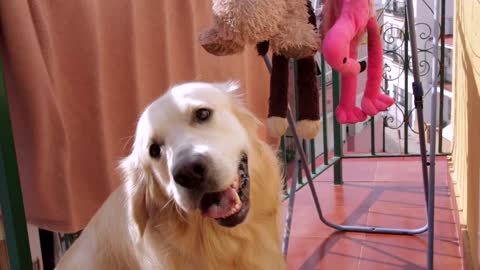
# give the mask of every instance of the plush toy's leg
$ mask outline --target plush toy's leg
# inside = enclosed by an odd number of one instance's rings
[[[288,104],[288,58],[282,55],[277,54],[273,54],[272,61],[272,70],[270,86],[269,108],[267,126],[270,135],[278,137],[282,136],[286,131],[288,127],[288,123],[286,118],[287,114]]]
[[[363,112],[368,115],[373,116],[380,112],[385,110],[393,104],[395,100],[381,92],[381,86],[383,66],[383,53],[381,41],[380,31],[375,17],[372,17],[367,24],[368,38],[368,57],[367,80],[364,94],[361,105]]]
[[[212,28],[200,34],[200,43],[205,50],[210,53],[217,56],[221,56],[230,55],[242,52],[244,48],[245,44],[239,40],[231,39],[227,39],[225,36],[221,35],[217,28]]]
[[[300,136],[305,139],[310,139],[316,136],[320,128],[319,95],[317,84],[317,80],[315,75],[316,71],[316,65],[313,57],[309,57],[297,60],[298,74],[297,84],[298,86],[298,102],[299,106],[298,110],[299,114],[297,118],[297,131]]]
[[[328,64],[334,68],[337,71],[343,74],[357,74],[366,69],[366,62],[358,62],[356,58],[351,57],[351,49],[356,50],[356,46],[352,48],[350,45],[356,34],[355,30],[356,28],[351,18],[345,15],[346,16],[340,16],[330,30],[325,35],[322,45],[322,52]]]
[[[344,124],[351,124],[359,122],[366,120],[367,116],[363,113],[361,109],[356,106],[357,82],[358,78],[358,74],[342,74],[341,81],[341,95],[339,104],[336,110],[336,117],[338,122]],[[357,55],[356,48],[355,44],[352,44],[353,48],[351,48],[350,53],[350,58],[356,59]]]

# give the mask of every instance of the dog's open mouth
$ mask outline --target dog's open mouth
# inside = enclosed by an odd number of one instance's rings
[[[218,192],[208,193],[203,196],[200,202],[200,209],[203,215],[206,217],[214,218],[221,225],[228,227],[233,227],[243,222],[247,215],[249,210],[249,185],[248,162],[247,154],[243,154],[238,167],[238,175],[232,184],[225,190]]]

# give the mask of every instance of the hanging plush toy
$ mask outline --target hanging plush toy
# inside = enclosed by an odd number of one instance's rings
[[[380,32],[376,19],[373,0],[326,0],[323,7],[322,32],[322,43],[321,50],[327,63],[342,75],[341,86],[341,99],[336,111],[336,118],[339,123],[355,123],[363,121],[369,116],[373,116],[386,109],[394,103],[393,99],[381,92],[381,87],[383,64],[383,53]],[[356,106],[356,95],[358,74],[365,70],[367,68],[367,81],[361,104],[361,109]],[[357,49],[366,31],[368,35],[368,68],[364,61],[357,62]]]
[[[318,45],[316,37],[313,33],[314,29],[313,25],[307,23],[308,19],[307,7],[304,0],[258,0],[254,1],[240,0],[213,0],[213,6],[214,26],[200,34],[200,44],[210,53],[219,56],[235,54],[241,52],[248,43],[254,45],[260,42],[269,40],[273,52],[294,58],[301,58],[309,56],[316,52]]]
[[[274,136],[280,136],[284,134],[288,126],[286,118],[288,103],[288,58],[298,59],[298,103],[297,130],[299,135],[304,138],[313,138],[318,132],[320,125],[318,92],[315,75],[316,67],[312,56],[316,53],[318,46],[318,40],[315,28],[315,16],[309,0],[259,0],[255,1],[235,0],[213,0],[214,26],[200,35],[200,42],[204,49],[210,53],[219,56],[235,54],[241,52],[247,44],[258,44],[259,54],[266,54],[270,46],[273,54],[272,62],[273,66],[270,89],[268,129],[270,134]]]
[[[319,105],[319,97],[317,85],[316,72],[317,67],[312,55],[297,60],[297,97],[298,101],[297,116],[297,133],[303,138],[307,139],[314,138],[317,134],[320,128]],[[284,55],[277,53],[273,53],[272,60],[272,71],[270,85],[269,110],[268,113],[268,130],[271,135],[276,136],[282,136],[288,127],[288,122],[286,118],[288,105],[289,71],[289,58]],[[316,28],[316,18],[311,3],[307,0],[306,3],[309,15],[308,22]],[[268,51],[269,42],[265,41],[257,44],[257,50],[260,55],[265,55]]]

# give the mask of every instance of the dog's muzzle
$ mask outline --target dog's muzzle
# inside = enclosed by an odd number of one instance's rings
[[[180,152],[176,161],[172,169],[172,175],[176,183],[190,192],[200,199],[198,206],[204,217],[213,218],[221,225],[231,227],[238,225],[244,221],[249,211],[249,185],[248,158],[245,152],[239,155],[237,174],[234,179],[231,179],[231,184],[224,190],[219,191],[212,168],[212,161],[210,157],[203,154],[187,152]]]
[[[232,184],[226,189],[222,191],[208,193],[204,194],[200,202],[200,210],[205,217],[214,218],[221,226],[232,227],[244,222],[249,210],[249,187],[250,182],[248,170],[248,158],[246,154],[242,154],[239,162],[237,175]]]

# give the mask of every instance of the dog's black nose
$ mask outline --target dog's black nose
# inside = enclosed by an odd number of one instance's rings
[[[183,157],[175,162],[172,170],[172,174],[175,182],[184,187],[188,189],[199,189],[203,186],[205,181],[207,177],[208,169],[208,159],[205,155],[199,154],[191,154]]]

